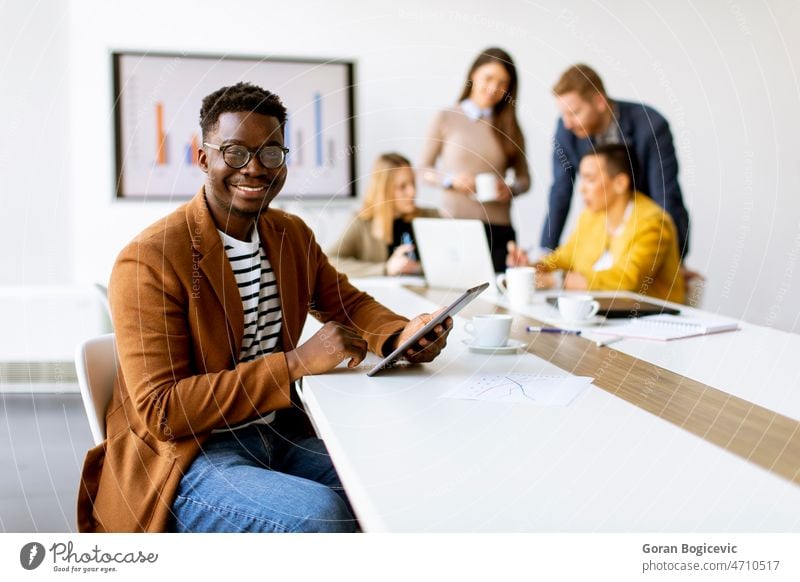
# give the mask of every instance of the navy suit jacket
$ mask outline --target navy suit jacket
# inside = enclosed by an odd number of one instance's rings
[[[635,188],[650,197],[666,210],[673,220],[678,234],[679,249],[682,257],[688,254],[689,220],[678,181],[678,166],[671,132],[665,118],[654,109],[644,104],[614,101],[618,124],[623,141],[628,148],[635,164],[634,171]],[[581,158],[594,147],[592,138],[579,138],[565,128],[563,121],[559,118],[553,146],[553,183],[549,196],[549,209],[545,222],[540,243],[543,248],[554,249],[558,246],[570,207],[577,170]]]

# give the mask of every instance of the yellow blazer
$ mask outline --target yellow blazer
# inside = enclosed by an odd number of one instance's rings
[[[636,192],[633,198],[633,208],[623,224],[620,233],[613,237],[608,233],[605,212],[593,212],[585,208],[578,220],[577,227],[566,242],[541,260],[544,270],[550,271],[559,270],[578,272],[586,278],[589,290],[627,290],[679,303],[684,303],[684,281],[680,271],[680,263],[675,226],[669,215],[656,203],[646,195]],[[610,268],[596,272],[593,267],[606,251],[610,252],[613,262]]]
[[[85,532],[165,531],[179,482],[212,430],[242,423],[269,412],[291,407],[289,373],[284,352],[277,352],[246,363],[238,363],[244,327],[243,306],[232,270],[202,190],[189,202],[145,230],[120,252],[112,273],[109,292],[120,366],[112,398],[106,414],[107,441],[86,453],[78,499],[78,531]],[[359,330],[372,352],[381,353],[387,340],[408,322],[358,290],[331,266],[308,227],[297,217],[271,208],[258,219],[257,228],[277,280],[282,312],[281,342],[286,352],[297,347],[308,312],[322,321],[334,320]]]

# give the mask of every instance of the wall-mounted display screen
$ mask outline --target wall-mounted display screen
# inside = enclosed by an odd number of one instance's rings
[[[258,85],[278,95],[289,112],[285,132],[285,145],[291,149],[287,159],[288,177],[280,197],[340,197],[355,196],[355,160],[353,96],[353,66],[352,62],[117,52],[113,54],[116,161],[116,192],[118,198],[153,199],[192,197],[203,183],[204,175],[197,165],[198,149],[201,145],[199,111],[203,97],[222,87],[244,81]]]

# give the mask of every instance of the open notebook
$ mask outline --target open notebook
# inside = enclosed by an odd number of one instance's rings
[[[592,331],[595,333],[612,335],[627,338],[658,340],[664,341],[731,331],[739,329],[738,321],[723,319],[712,319],[704,317],[699,317],[661,314],[632,319],[622,323],[604,326]]]

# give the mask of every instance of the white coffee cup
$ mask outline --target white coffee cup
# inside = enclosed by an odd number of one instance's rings
[[[475,315],[470,322],[465,323],[465,331],[472,336],[471,344],[477,347],[501,347],[507,344],[513,316],[504,314],[488,314],[486,315]]]
[[[508,299],[512,307],[524,307],[530,304],[533,300],[535,290],[536,278],[536,271],[533,267],[525,266],[508,268],[505,273],[497,276],[497,285],[499,289]]]
[[[570,295],[568,296],[559,296],[557,302],[558,310],[562,318],[568,321],[577,322],[585,321],[595,317],[601,305],[590,295]]]
[[[476,192],[475,197],[479,202],[489,202],[497,199],[497,176],[493,173],[481,173],[475,176],[475,179]]]

